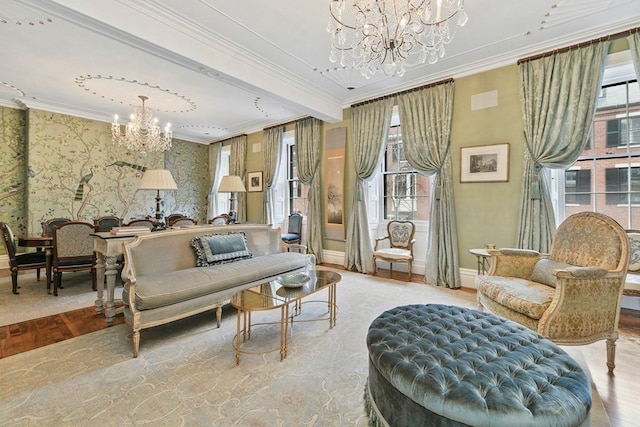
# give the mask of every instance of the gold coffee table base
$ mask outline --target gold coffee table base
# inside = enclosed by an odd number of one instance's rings
[[[276,281],[269,282],[237,293],[231,298],[231,305],[237,309],[237,331],[233,341],[233,345],[236,351],[236,364],[239,364],[241,354],[264,354],[279,351],[281,361],[287,357],[289,325],[293,325],[295,319],[301,312],[302,304],[322,302],[327,304],[328,312],[328,317],[313,319],[296,320],[296,323],[312,321],[329,320],[330,329],[335,326],[337,314],[336,293],[336,284],[341,280],[341,276],[336,272],[323,270],[319,270],[312,274],[311,280],[301,287],[297,288],[286,288]],[[280,342],[278,347],[254,351],[244,348],[242,343],[250,340],[252,326],[280,324]],[[268,322],[252,323],[252,312],[264,311],[280,309],[280,322]],[[301,301],[305,297],[316,293],[324,289],[328,289],[328,299],[324,301]]]

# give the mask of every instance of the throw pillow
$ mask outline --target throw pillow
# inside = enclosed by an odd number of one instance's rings
[[[566,263],[555,261],[545,258],[543,258],[537,262],[531,275],[530,280],[540,283],[545,284],[554,288],[556,287],[555,277],[553,274],[553,270],[564,269],[574,266]]]
[[[197,257],[197,265],[203,267],[232,262],[242,259],[251,258],[252,254],[248,249],[246,243],[246,236],[244,232],[234,232],[226,234],[214,234],[198,236],[192,239],[191,244],[195,250]]]

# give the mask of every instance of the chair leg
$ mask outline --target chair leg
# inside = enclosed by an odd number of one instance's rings
[[[16,270],[12,270],[11,274],[12,278],[12,293],[17,295],[19,294],[18,289],[19,288],[17,278],[18,280],[18,271]]]
[[[36,271],[37,281],[40,281],[40,269],[39,267]]]
[[[613,372],[615,367],[615,361],[616,339],[612,338],[608,338],[610,339],[607,339],[607,360],[608,372],[610,376],[613,376]]]
[[[139,348],[140,340],[140,331],[135,331],[132,333],[133,349],[133,357],[136,358],[138,357]]]
[[[377,273],[377,264],[375,256],[373,259],[373,262],[374,266],[373,264],[374,269],[373,270],[373,274],[376,275]]]
[[[53,295],[56,296],[58,296],[58,288],[62,288],[61,283],[61,272],[55,272],[54,275],[54,280],[53,278],[54,286]]]
[[[411,282],[412,276],[412,264],[410,260],[408,263],[408,272],[409,282]]]

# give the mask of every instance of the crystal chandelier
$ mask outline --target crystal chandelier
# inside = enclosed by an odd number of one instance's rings
[[[125,133],[121,134],[121,127],[118,121],[118,116],[116,115],[112,124],[112,138],[113,142],[134,151],[147,152],[164,151],[169,149],[172,144],[172,132],[168,123],[165,127],[163,135],[158,124],[157,126],[158,119],[153,117],[153,110],[144,106],[148,97],[142,95],[138,97],[142,100],[142,107],[134,107],[134,111],[130,116],[130,122],[126,124]]]
[[[330,20],[327,30],[331,35],[331,52],[329,58],[331,62],[339,62],[342,67],[352,67],[358,69],[364,77],[370,78],[381,69],[387,76],[404,75],[407,67],[423,64],[428,60],[429,64],[435,64],[445,53],[445,45],[452,41],[458,27],[464,26],[469,19],[464,9],[464,0],[348,0],[354,4],[346,11],[347,0],[329,0]]]

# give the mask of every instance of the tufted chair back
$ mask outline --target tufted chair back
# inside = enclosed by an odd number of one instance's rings
[[[589,267],[598,267],[613,271],[626,271],[629,258],[629,247],[625,230],[614,220],[607,216],[593,212],[582,212],[570,216],[560,224],[554,236],[549,258],[553,260],[576,266]]]

